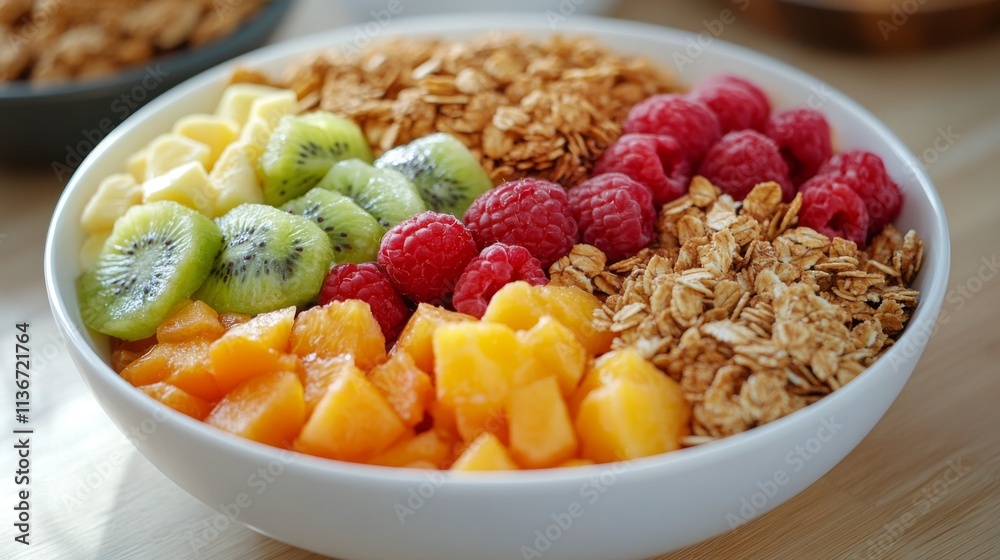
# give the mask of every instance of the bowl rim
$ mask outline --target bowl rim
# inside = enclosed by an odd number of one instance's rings
[[[716,39],[709,48],[731,58],[752,60],[786,74],[805,86],[821,87],[831,100],[862,119],[913,172],[915,182],[926,197],[934,218],[927,231],[934,229],[942,244],[931,249],[939,253],[934,269],[924,267],[920,273],[932,275],[919,305],[898,342],[853,381],[815,403],[762,426],[706,444],[628,461],[630,476],[651,476],[694,468],[735,457],[794,422],[820,421],[836,404],[868,389],[873,367],[886,367],[919,332],[931,333],[946,290],[950,264],[950,242],[947,220],[939,195],[914,154],[880,120],[843,93],[810,74],[757,51]],[[259,65],[278,60],[294,60],[330,49],[349,40],[354,27],[345,26],[260,48],[194,76],[141,108],[108,136],[89,155],[70,179],[56,206],[48,229],[44,257],[45,287],[57,325],[97,377],[101,377],[120,398],[130,399],[146,416],[163,415],[164,406],[136,390],[112,370],[73,325],[67,305],[56,288],[55,236],[61,223],[76,216],[66,216],[69,200],[81,177],[119,137],[164,106],[232,72],[236,67]],[[695,33],[652,24],[589,16],[575,15],[555,30],[540,20],[538,13],[499,13],[438,15],[401,18],[379,35],[380,39],[402,36],[484,33],[490,30],[555,34],[597,35],[607,45],[614,36],[631,36],[653,42],[682,42],[698,37]],[[541,485],[555,481],[583,482],[619,464],[611,463],[568,468],[472,473],[444,472],[449,484],[489,487],[512,484]],[[312,476],[343,477],[375,481],[418,484],[427,480],[426,470],[361,464],[316,457],[294,452],[293,464]],[[170,409],[165,412],[188,437],[198,438],[203,443],[230,448],[231,452],[264,463],[279,459],[287,451],[232,435]],[[85,379],[83,368],[76,367]]]
[[[152,66],[166,65],[171,73],[181,73],[195,69],[205,60],[215,60],[226,55],[231,46],[266,32],[273,18],[281,18],[292,4],[292,0],[268,0],[251,18],[241,23],[239,27],[228,34],[198,46],[189,46],[162,54],[136,64],[130,64],[122,71],[97,78],[61,80],[49,83],[37,83],[25,80],[0,82],[0,103],[9,103],[46,100],[55,101],[82,96],[99,96],[117,93],[123,87],[140,83]],[[207,69],[216,68],[214,64]]]

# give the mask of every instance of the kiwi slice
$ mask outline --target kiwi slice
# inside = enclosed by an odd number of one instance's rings
[[[412,181],[429,209],[452,214],[461,220],[465,211],[476,197],[493,187],[493,182],[475,157],[460,140],[446,133],[436,133],[416,140],[406,145],[392,149],[376,160],[375,166],[381,168],[394,168]]]
[[[317,186],[340,193],[350,198],[359,206],[376,218],[382,227],[389,228],[416,214],[428,210],[413,183],[399,172],[391,168],[379,169],[357,158],[336,163]]]
[[[369,162],[373,161],[373,155],[362,130],[353,122],[324,111],[318,111],[301,115],[286,115],[281,119],[271,135],[260,159],[258,169],[262,181],[265,203],[276,206],[302,195],[313,187],[323,178],[334,163],[345,159],[356,158]]]
[[[236,312],[254,315],[294,305],[299,306],[307,304],[316,299],[333,257],[333,251],[328,236],[312,221],[306,218],[289,214],[271,206],[249,203],[238,206],[216,220],[222,235],[222,244],[207,279],[195,295],[220,312]]]
[[[335,263],[360,263],[375,260],[385,228],[370,214],[349,198],[339,193],[315,187],[302,196],[287,203],[280,208],[289,213],[307,218],[315,222],[329,236],[334,252],[333,258]]]
[[[222,236],[218,227],[206,216],[173,201],[161,201],[134,206],[116,221],[111,234],[103,246],[94,265],[81,276],[77,283],[81,315],[85,324],[93,330],[125,340],[138,340],[151,336],[177,303],[195,292],[208,275],[222,242]]]

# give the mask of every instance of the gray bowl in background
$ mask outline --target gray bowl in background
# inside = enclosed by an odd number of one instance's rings
[[[0,162],[48,164],[62,181],[68,180],[74,169],[99,142],[120,123],[140,107],[177,84],[206,69],[263,45],[272,34],[292,3],[292,0],[273,0],[230,35],[196,48],[189,48],[152,59],[145,64],[105,78],[37,85],[25,82],[0,83]]]

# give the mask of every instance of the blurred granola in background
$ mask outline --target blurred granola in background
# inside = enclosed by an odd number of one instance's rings
[[[108,75],[123,67],[139,64],[158,55],[188,46],[200,45],[229,34],[259,9],[268,0],[154,0],[139,2],[132,0],[0,0],[0,81],[28,80],[41,82]]]

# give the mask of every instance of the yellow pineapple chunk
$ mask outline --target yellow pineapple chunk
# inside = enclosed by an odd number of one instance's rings
[[[433,373],[434,361],[432,345],[432,337],[436,329],[443,324],[450,323],[475,321],[474,317],[445,309],[421,302],[399,336],[396,345],[396,349],[405,352],[411,356],[417,366],[427,373]]]
[[[290,345],[291,351],[300,356],[306,356],[314,353],[322,357],[333,357],[345,354],[352,355],[358,367],[366,371],[385,361],[386,357],[384,336],[378,323],[373,316],[367,303],[359,300],[335,301],[321,307],[315,307],[301,313],[296,320],[291,332]]]
[[[597,361],[580,388],[585,391],[579,403],[575,423],[582,450],[582,457],[598,462],[609,462],[648,456],[678,449],[680,438],[687,433],[692,410],[679,385],[631,348],[607,353]]]
[[[253,102],[262,97],[286,91],[275,87],[257,84],[241,83],[228,86],[223,93],[221,101],[216,111],[216,115],[234,120],[240,127],[247,122]]]
[[[217,218],[239,205],[246,203],[263,203],[263,189],[256,172],[255,162],[251,157],[249,145],[244,142],[234,142],[226,147],[219,157],[211,171],[209,177],[218,190],[213,212]]]
[[[527,468],[544,468],[554,466],[573,457],[577,449],[577,439],[559,385],[554,376],[549,376],[511,390],[507,403],[507,412],[511,453],[519,464]]]
[[[590,355],[599,355],[608,351],[614,337],[612,332],[596,327],[593,313],[602,306],[595,296],[579,288],[562,286],[533,286],[523,281],[508,283],[493,296],[482,319],[483,321],[501,323],[517,330],[529,330],[545,315],[550,315],[572,331]]]
[[[481,471],[504,470],[517,470],[518,466],[513,460],[507,450],[495,435],[488,433],[483,433],[467,447],[451,466],[452,471]]]
[[[200,162],[203,168],[207,167],[211,149],[206,144],[175,133],[167,133],[157,137],[149,144],[145,177],[147,181],[181,165],[193,162]]]
[[[277,125],[279,120],[286,115],[299,113],[298,100],[296,94],[290,90],[279,90],[279,91],[259,97],[252,102],[248,116],[247,123],[255,119],[260,119],[267,123],[272,131]]]
[[[194,114],[181,117],[173,127],[173,132],[202,143],[208,146],[210,151],[206,165],[206,169],[212,169],[219,156],[227,146],[236,140],[240,130],[239,125],[232,119],[215,115],[199,114]]]
[[[429,375],[417,367],[410,356],[403,351],[395,350],[387,361],[374,367],[368,374],[368,378],[382,393],[407,426],[414,427],[423,420],[426,407],[434,397],[434,389]]]
[[[296,440],[294,447],[300,452],[334,459],[358,462],[367,460],[386,449],[407,432],[406,427],[377,389],[364,377],[363,372],[356,370],[346,371],[336,377],[324,396],[317,405]]]
[[[138,184],[145,181],[147,177],[147,168],[149,151],[148,148],[143,148],[130,156],[126,161],[125,167],[127,172],[131,175]]]
[[[276,371],[287,369],[281,359],[287,348],[296,308],[292,306],[287,308],[259,315],[244,323],[234,326],[213,343],[209,351],[209,357],[216,384],[223,393],[227,393],[238,385],[255,376]]]
[[[80,260],[81,270],[85,271],[95,264],[105,243],[111,234],[111,230],[107,230],[90,234],[84,241],[80,253]]]
[[[352,356],[346,355],[331,357],[321,357],[311,353],[301,359],[303,385],[307,416],[312,413],[318,403],[326,393],[329,387],[338,376],[348,371],[361,372],[356,367]]]
[[[580,381],[586,367],[588,357],[586,351],[572,331],[551,316],[545,315],[530,330],[517,332],[517,336],[528,351],[528,360],[520,378],[514,382],[519,385],[554,375],[563,396],[567,397],[573,393]]]
[[[81,225],[86,232],[91,233],[111,230],[116,220],[120,217],[131,207],[141,202],[142,196],[142,190],[132,176],[128,174],[114,174],[105,178],[99,185],[97,190],[88,202],[81,215]]]
[[[150,202],[167,200],[176,202],[212,217],[216,198],[218,191],[209,178],[202,163],[193,161],[174,168],[143,183],[141,187],[143,202]]]

